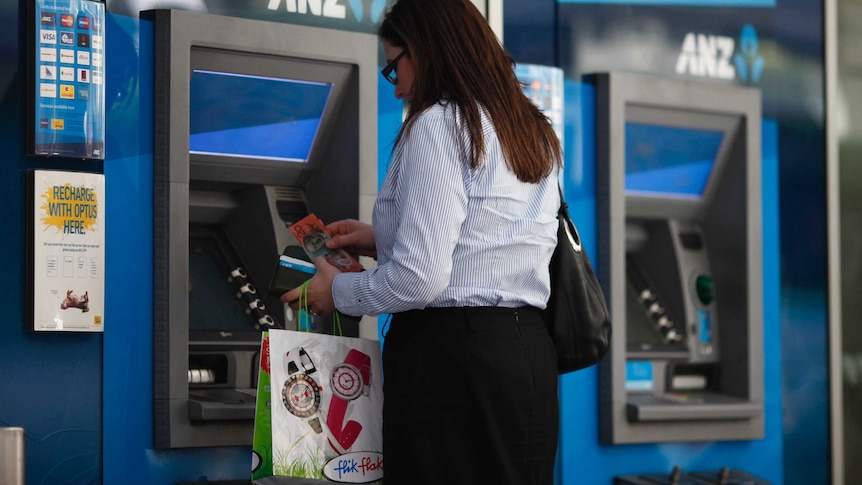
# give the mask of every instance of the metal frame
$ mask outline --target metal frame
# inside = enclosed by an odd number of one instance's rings
[[[592,75],[596,86],[597,180],[598,274],[609,303],[614,330],[610,356],[600,364],[600,439],[603,444],[757,439],[764,437],[763,309],[761,165],[761,93],[755,89],[629,73],[613,72]],[[715,403],[685,412],[687,417],[672,416],[668,411],[649,407],[643,409],[648,414],[657,409],[658,418],[640,421],[631,417],[626,389],[625,260],[625,219],[629,207],[624,193],[625,149],[625,124],[629,108],[640,105],[651,109],[735,116],[741,119],[736,137],[743,141],[728,158],[739,178],[725,184],[718,196],[711,187],[706,196],[722,221],[730,221],[745,237],[745,250],[736,256],[746,267],[741,273],[748,283],[734,290],[741,309],[734,317],[734,332],[720,327],[721,341],[734,344],[722,346],[722,370],[739,378],[727,385],[738,402],[729,406]],[[726,247],[738,250],[729,239],[735,235],[712,234],[710,240]],[[744,213],[732,213],[727,203],[740,197],[746,200]],[[739,158],[743,156],[745,165],[740,168]],[[704,210],[693,206],[692,211]]]
[[[825,0],[824,5],[825,60],[826,168],[827,226],[828,352],[829,386],[831,483],[835,485],[843,485],[845,481],[843,383],[842,352],[842,300],[840,212],[839,157],[839,137],[836,127],[838,88],[838,43],[837,0]]]
[[[189,188],[192,170],[189,160],[189,91],[191,52],[193,46],[353,65],[357,67],[354,79],[358,87],[357,97],[339,117],[355,116],[358,129],[356,144],[358,151],[359,164],[357,186],[358,209],[350,208],[361,220],[370,221],[377,185],[377,61],[378,41],[374,35],[228,17],[176,10],[155,10],[142,13],[154,21],[155,64],[154,155],[154,445],[157,449],[184,447],[250,445],[253,433],[253,423],[228,421],[192,425],[189,419],[187,378],[189,349],[187,280],[188,272],[189,207],[195,194]],[[338,211],[327,203],[326,193],[347,189],[326,183],[324,174],[308,183],[307,189],[321,199],[315,209],[320,217],[327,218]],[[360,336],[377,335],[376,320],[360,327]],[[329,165],[320,163],[317,170],[325,172]],[[279,187],[266,187],[267,194],[276,191]],[[328,158],[335,158],[338,153],[330,153]]]

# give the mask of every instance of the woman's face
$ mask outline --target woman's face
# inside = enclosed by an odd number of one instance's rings
[[[406,99],[409,103],[412,99],[415,70],[415,65],[409,52],[399,59],[394,71],[397,75],[397,83],[395,86],[395,97],[399,99]],[[392,45],[388,41],[384,40],[382,42],[384,49],[387,64],[398,57],[405,49],[402,47]]]

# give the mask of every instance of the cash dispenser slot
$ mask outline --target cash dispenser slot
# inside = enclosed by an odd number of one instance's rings
[[[189,418],[193,421],[244,420],[254,420],[257,391],[255,383],[250,378],[259,358],[258,353],[238,352],[229,351],[223,352],[204,351],[199,353],[191,349],[190,354],[189,383]],[[247,387],[235,388],[236,383],[248,382]]]
[[[639,362],[640,365],[655,366],[662,373],[661,378],[646,388],[651,389],[658,389],[658,392],[636,392],[638,385],[630,385],[630,389],[636,390],[628,395],[626,406],[626,417],[631,422],[690,421],[716,421],[748,419],[762,415],[761,406],[747,400],[722,393],[718,385],[720,381],[720,367],[714,364],[701,365],[677,364],[662,362]],[[632,375],[629,380],[637,383],[637,376]]]

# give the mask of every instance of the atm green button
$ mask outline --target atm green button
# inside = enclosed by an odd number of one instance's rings
[[[708,305],[715,299],[714,288],[714,281],[712,277],[704,275],[701,275],[696,278],[695,287],[698,298],[703,305]]]

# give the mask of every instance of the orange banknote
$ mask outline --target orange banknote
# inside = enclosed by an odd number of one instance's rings
[[[326,246],[326,242],[331,239],[323,222],[314,213],[309,215],[293,224],[289,228],[312,261],[322,256],[331,264],[343,272],[357,272],[363,269],[360,263],[348,253],[342,249],[331,249]]]

